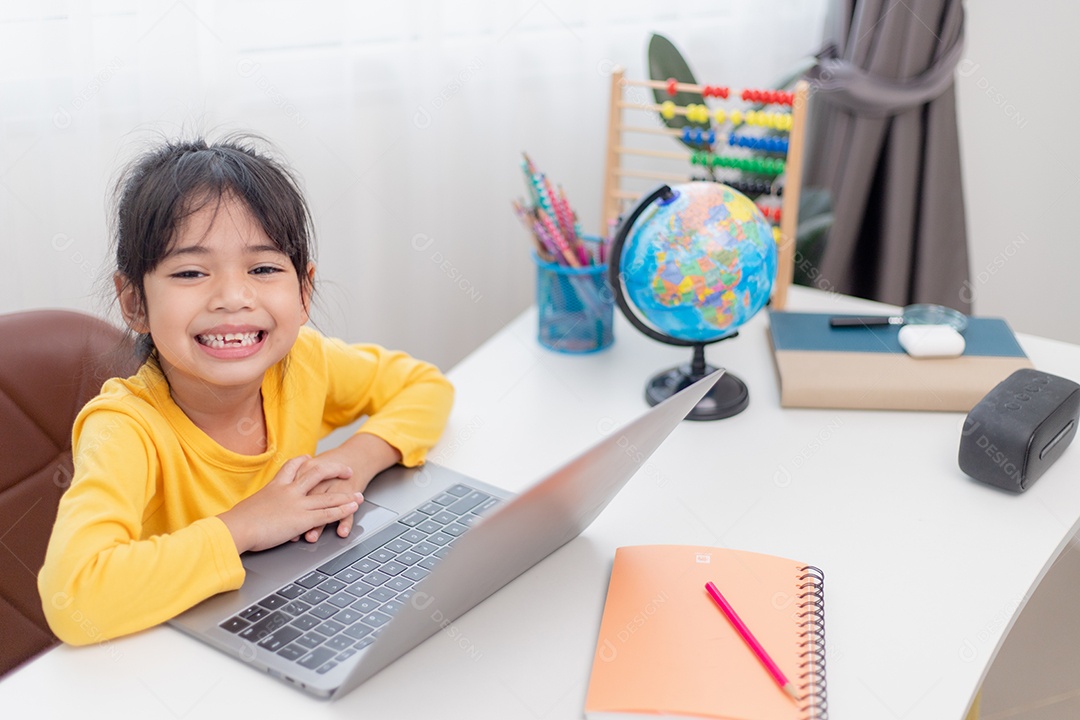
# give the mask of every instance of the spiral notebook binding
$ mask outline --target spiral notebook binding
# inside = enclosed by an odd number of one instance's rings
[[[800,711],[804,720],[828,720],[826,673],[824,586],[824,573],[820,568],[807,565],[799,568],[797,606],[800,631],[800,661],[797,688],[800,695]]]

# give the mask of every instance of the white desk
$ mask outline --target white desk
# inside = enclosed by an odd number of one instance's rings
[[[707,358],[739,375],[750,387],[750,407],[737,417],[713,423],[683,423],[586,532],[455,623],[456,636],[441,632],[338,703],[309,698],[165,626],[86,650],[58,647],[0,683],[0,706],[5,716],[76,717],[280,717],[294,710],[306,718],[579,718],[613,551],[618,545],[656,543],[713,544],[789,556],[819,565],[826,573],[828,685],[832,720],[887,718],[961,719],[1016,614],[1080,522],[1080,449],[1071,449],[1026,493],[1014,496],[966,479],[956,464],[963,414],[781,409],[763,312],[735,339],[710,347]],[[535,315],[529,311],[516,320],[451,371],[459,393],[451,424],[431,459],[513,491],[644,409],[643,387],[650,374],[689,360],[689,351],[648,341],[621,321],[613,348],[591,356],[564,356],[540,349],[535,340]],[[1024,336],[1022,343],[1038,369],[1075,378],[1080,370],[1080,347]],[[881,307],[795,287],[792,309],[862,311]]]

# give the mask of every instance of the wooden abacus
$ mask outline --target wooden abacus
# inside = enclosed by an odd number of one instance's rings
[[[679,183],[694,179],[692,175],[670,169],[675,165],[701,167],[711,177],[749,195],[759,197],[758,207],[773,226],[778,249],[778,266],[771,307],[783,310],[793,277],[808,84],[800,80],[793,91],[748,89],[733,92],[729,87],[680,83],[675,81],[627,80],[621,67],[612,72],[601,233],[610,234],[620,215],[648,190],[641,181]],[[665,90],[671,98],[680,92],[692,92],[727,103],[676,105],[671,101],[653,103],[653,89]],[[669,136],[704,149],[662,150],[642,147],[638,138],[649,136]],[[630,156],[664,161],[664,169],[625,167],[622,158]],[[666,118],[683,115],[691,122],[711,125],[708,129],[700,127],[668,128],[656,115]],[[655,122],[651,125],[624,123],[624,113],[646,113]],[[635,88],[649,88],[649,102],[626,98],[627,90]],[[735,128],[746,125],[776,131],[775,135],[735,133]],[[759,106],[789,109],[755,109]]]

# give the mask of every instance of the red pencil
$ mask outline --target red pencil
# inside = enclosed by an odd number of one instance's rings
[[[795,701],[799,702],[799,697],[793,685],[767,653],[738,615],[712,582],[707,582],[705,586],[708,593],[738,633],[769,672],[779,687]]]

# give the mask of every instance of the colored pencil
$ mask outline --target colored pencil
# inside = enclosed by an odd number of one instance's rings
[[[742,620],[736,613],[734,609],[717,588],[713,582],[708,582],[705,586],[707,592],[733,627],[773,678],[777,685],[795,701],[799,703],[800,699],[794,687]]]
[[[603,244],[593,250],[582,234],[575,214],[562,187],[554,184],[544,173],[540,172],[527,153],[523,153],[523,160],[521,167],[529,194],[529,201],[513,201],[514,211],[533,237],[534,243],[543,259],[576,268],[602,265]]]

